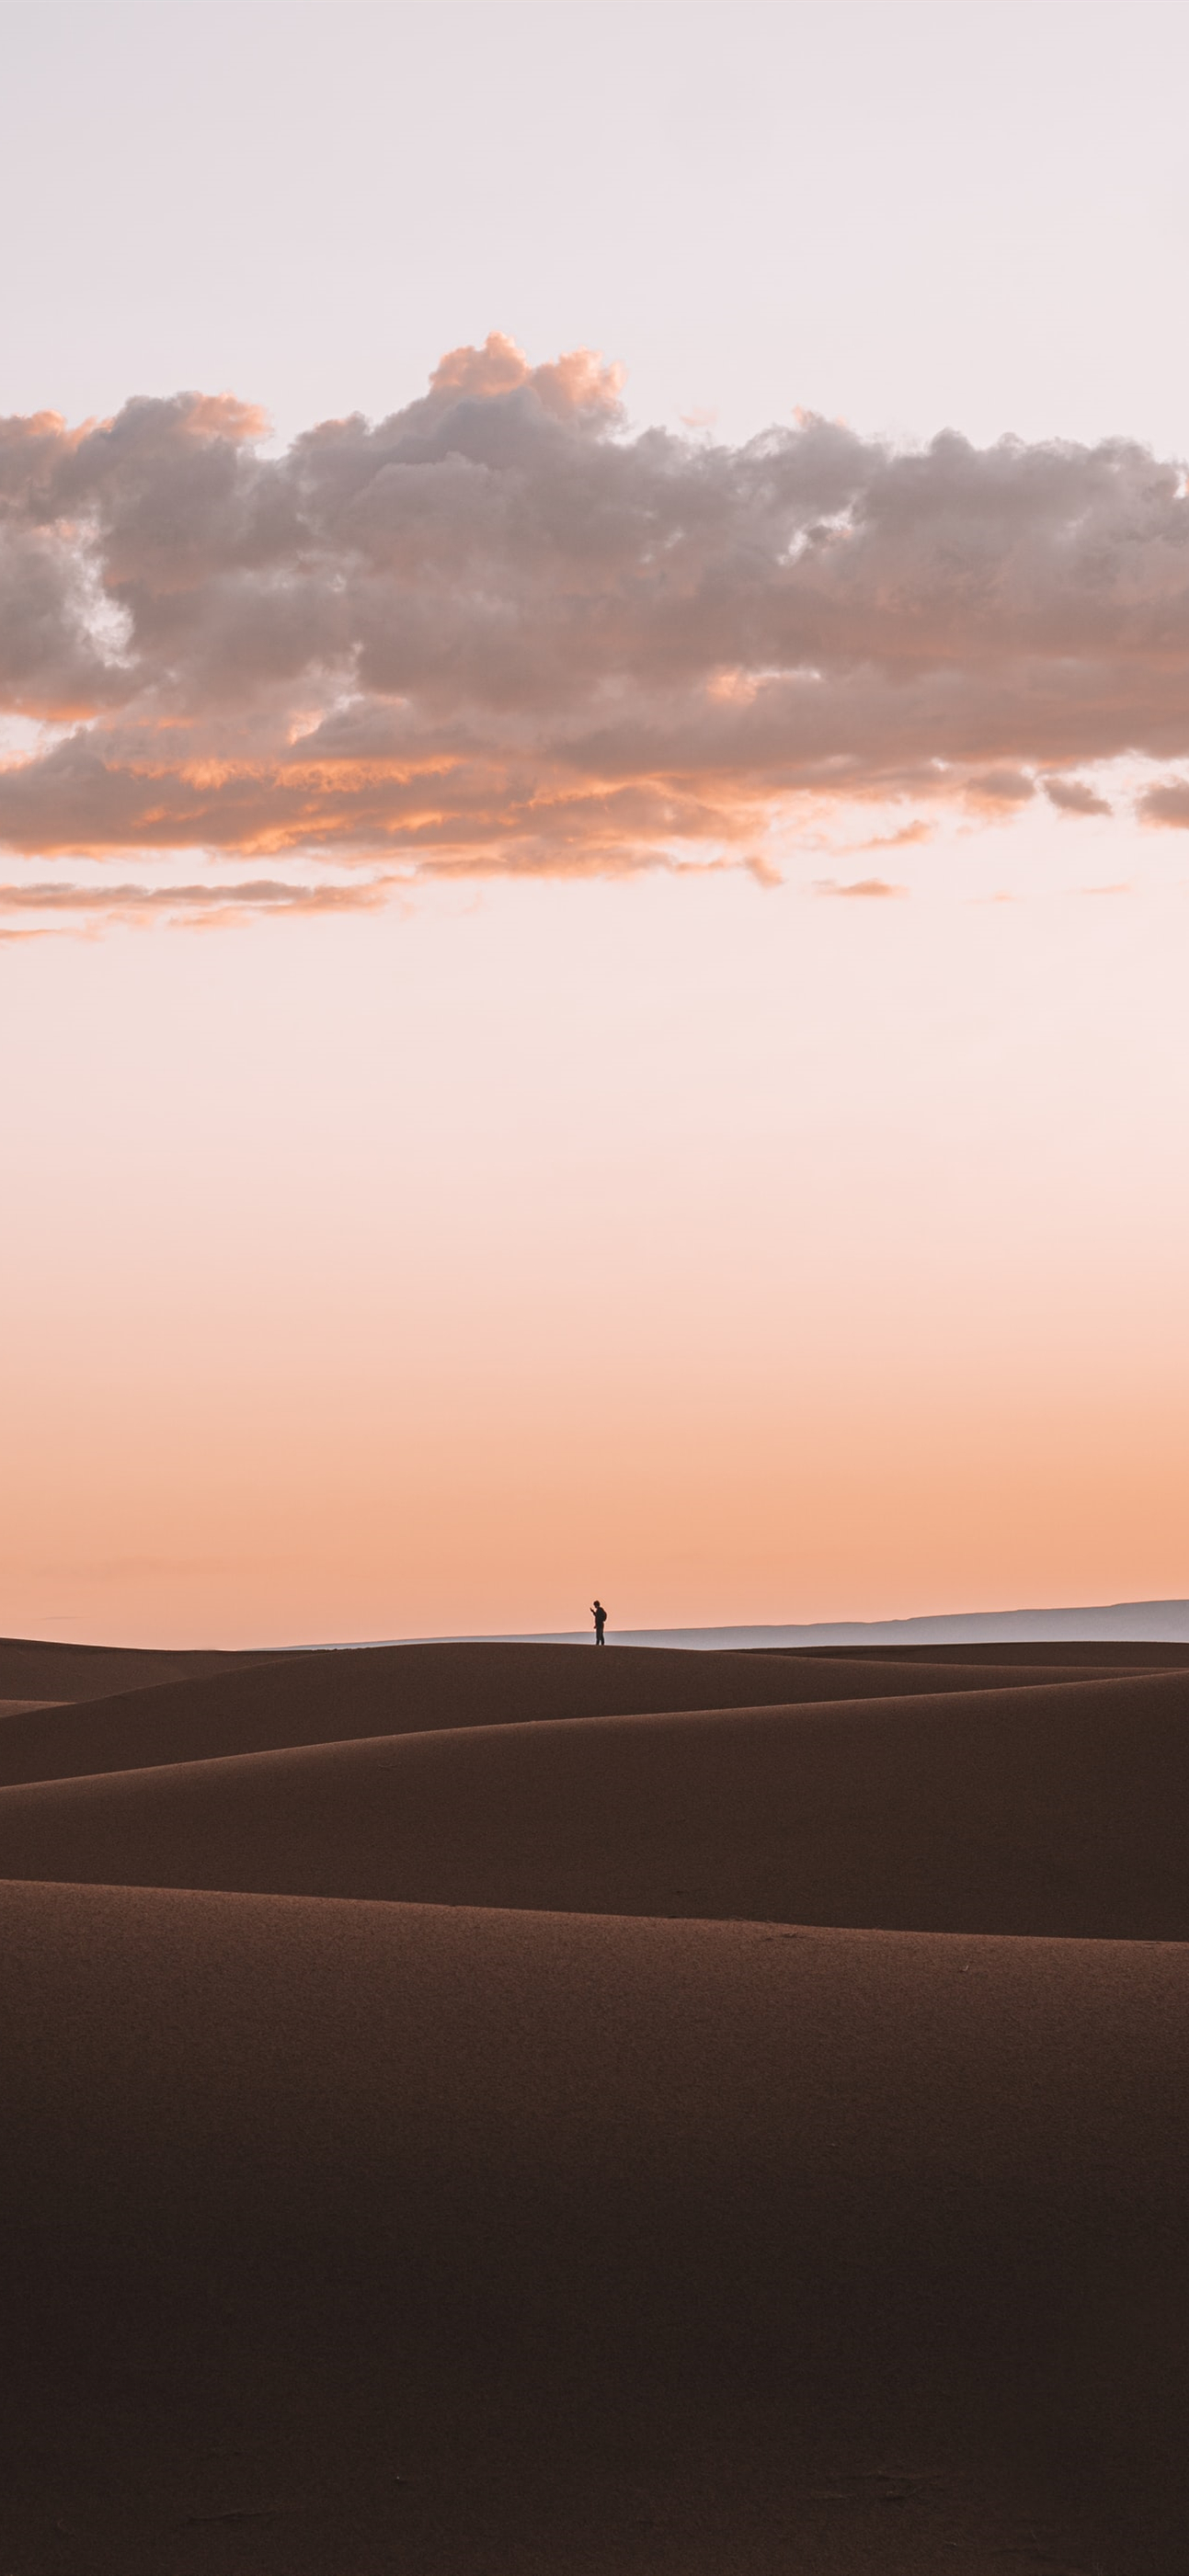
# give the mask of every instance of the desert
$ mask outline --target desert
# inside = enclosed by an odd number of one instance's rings
[[[1184,350],[1189,0],[5,0],[0,462],[0,2576],[1189,2576],[1189,1195],[1189,473]]]
[[[476,1643],[142,1667],[17,1643],[0,1651],[5,1696],[50,1701],[0,1718],[0,1909],[4,1913],[5,2563],[15,2571],[352,2576],[545,2570],[874,2576],[1048,2566],[1084,2576],[1173,2576],[1185,2532],[1189,1959],[1184,1846],[1189,1650],[1132,1644],[1069,1655],[777,1655]]]

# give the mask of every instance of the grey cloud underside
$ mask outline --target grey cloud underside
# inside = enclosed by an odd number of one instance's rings
[[[13,852],[198,847],[259,855],[310,849],[479,866],[641,865],[680,841],[746,851],[782,797],[968,794],[986,810],[1006,810],[1037,790],[1072,817],[1110,810],[1078,769],[1129,753],[1171,763],[1189,756],[1189,510],[1182,471],[1133,444],[972,447],[951,433],[912,455],[815,419],[733,449],[659,431],[627,434],[609,375],[583,359],[531,371],[505,341],[445,360],[425,398],[374,427],[357,418],[320,424],[277,459],[256,452],[253,417],[227,398],[131,402],[114,421],[72,435],[52,416],[0,423],[0,709],[68,728],[0,775],[0,837]],[[1189,787],[1173,776],[1142,801],[1149,821],[1189,824]]]

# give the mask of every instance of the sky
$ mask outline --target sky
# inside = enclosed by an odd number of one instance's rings
[[[1189,1593],[1185,953],[1189,913],[1189,443],[1180,330],[1189,224],[1182,123],[1189,17],[1183,6],[630,5],[8,4],[0,14],[12,140],[0,170],[11,262],[0,351],[0,1197],[0,1624],[10,1633],[212,1645],[578,1627],[596,1590],[620,1627],[837,1619]]]

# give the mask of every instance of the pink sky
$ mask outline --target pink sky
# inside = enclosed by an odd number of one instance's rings
[[[1185,866],[1178,843],[1132,834],[1130,892],[1092,892],[1119,827],[1052,819],[910,852],[911,893],[894,903],[820,898],[813,860],[772,891],[744,877],[475,885],[430,893],[376,916],[259,923],[215,935],[123,930],[8,949],[3,1049],[7,1097],[23,1106],[5,1144],[6,1469],[2,1501],[10,1631],[239,1641],[578,1625],[596,1587],[622,1625],[874,1615],[977,1604],[1177,1594],[1184,1589],[1187,1436],[1184,990]]]
[[[227,12],[70,11],[75,52],[45,51],[44,11],[17,11],[30,151],[79,193],[74,231],[39,235],[0,370],[0,1135],[1,1619],[8,1633],[230,1643],[579,1626],[596,1589],[619,1627],[804,1620],[1189,1593],[1185,961],[1189,900],[1189,498],[1159,316],[1179,304],[1184,226],[1135,114],[1104,149],[1157,17],[1094,9],[1073,52],[983,9],[609,11],[591,12],[299,10],[241,11],[243,88],[203,89]],[[261,143],[288,249],[257,202],[216,296],[188,191],[159,198],[178,294],[117,250],[128,210],[107,170],[135,88],[204,104],[203,152],[235,162],[264,88],[289,97],[291,165]],[[321,295],[302,162],[342,49],[375,72],[328,148],[325,255],[354,321],[305,333],[287,283],[291,256]],[[572,116],[571,160],[618,136],[620,182],[597,225],[551,155],[507,159],[525,84]],[[425,68],[423,131],[390,181],[364,149],[384,68]],[[800,164],[765,108],[741,115],[739,29],[767,78],[822,101]],[[473,41],[454,101],[460,223],[440,221],[441,78],[461,27]],[[105,334],[84,291],[84,206],[113,234]],[[419,256],[387,290],[389,187]],[[848,183],[809,227],[792,170]],[[1013,139],[1013,204],[991,221],[992,163]],[[152,115],[124,138],[147,184],[159,157]],[[613,88],[630,18],[637,117]],[[673,37],[683,26],[684,127],[672,123]],[[79,321],[47,339],[47,296]],[[392,342],[377,398],[376,314]]]

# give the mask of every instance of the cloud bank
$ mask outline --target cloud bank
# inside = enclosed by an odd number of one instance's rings
[[[812,416],[734,449],[703,435],[627,429],[617,373],[584,351],[534,369],[505,338],[444,358],[425,396],[376,426],[357,416],[318,424],[279,457],[260,453],[265,421],[231,396],[132,400],[113,420],[71,431],[53,414],[0,422],[0,713],[40,728],[0,769],[0,844],[17,856],[197,852],[255,862],[295,857],[386,863],[396,871],[601,871],[716,858],[768,870],[791,816],[864,799],[1005,815],[1039,793],[1071,818],[1110,810],[1083,770],[1131,755],[1161,767],[1140,803],[1149,822],[1189,825],[1189,782],[1167,766],[1189,759],[1189,511],[1183,471],[1131,442],[972,445],[950,432],[911,454]]]

